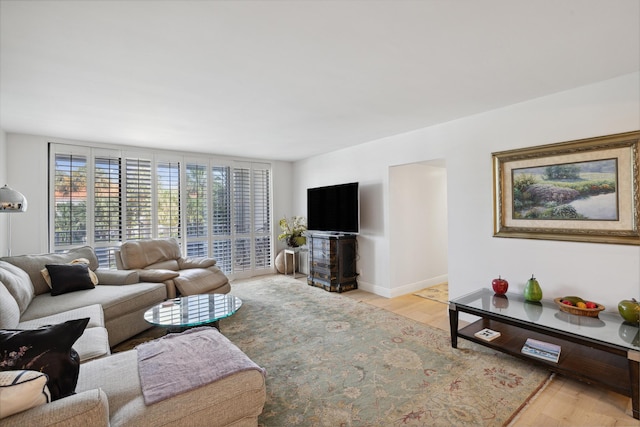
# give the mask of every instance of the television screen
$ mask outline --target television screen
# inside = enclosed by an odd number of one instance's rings
[[[307,223],[309,231],[323,231],[341,233],[359,233],[359,193],[358,182],[352,183],[313,188],[307,189]]]

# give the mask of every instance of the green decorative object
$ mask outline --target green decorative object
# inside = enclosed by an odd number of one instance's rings
[[[533,274],[530,280],[528,280],[524,290],[524,296],[525,300],[530,301],[536,302],[542,300],[543,293],[538,281],[535,278]]]
[[[636,323],[640,322],[640,304],[634,297],[630,300],[623,300],[619,302],[618,307],[618,311],[625,321],[632,323]]]
[[[303,233],[307,230],[306,220],[305,217],[299,216],[294,216],[289,219],[283,217],[279,222],[282,233],[278,235],[278,239],[286,242],[288,246],[293,248],[305,245],[306,243],[306,238]]]

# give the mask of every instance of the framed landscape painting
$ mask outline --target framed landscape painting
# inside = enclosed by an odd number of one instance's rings
[[[640,131],[625,133],[514,150],[492,153],[494,180],[494,237],[506,237],[640,245]]]

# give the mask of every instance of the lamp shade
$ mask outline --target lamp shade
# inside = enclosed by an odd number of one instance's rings
[[[19,192],[12,189],[5,184],[0,190],[0,212],[10,213],[15,212],[25,212],[27,209],[27,200],[25,196]]]

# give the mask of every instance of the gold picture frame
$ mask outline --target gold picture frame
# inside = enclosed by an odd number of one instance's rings
[[[493,170],[494,228],[494,237],[554,240],[616,244],[640,245],[640,130],[618,134],[492,153]]]

